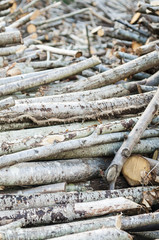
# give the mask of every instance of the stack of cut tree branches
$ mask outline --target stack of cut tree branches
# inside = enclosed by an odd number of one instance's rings
[[[159,67],[159,25],[159,1],[152,0],[144,2],[130,1],[126,4],[124,0],[103,1],[81,0],[57,2],[49,0],[42,1],[38,0],[29,1],[9,0],[2,0],[0,4],[0,239],[16,240],[25,239],[89,240],[126,239],[159,239],[159,161]]]

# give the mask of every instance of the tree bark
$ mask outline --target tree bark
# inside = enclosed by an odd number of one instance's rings
[[[46,76],[46,74],[31,78],[26,79],[19,82],[19,81],[7,84],[7,87],[5,84],[0,86],[0,96],[8,95],[9,94],[19,91],[27,89],[44,84],[52,82],[56,80],[59,80],[75,74],[82,71],[83,70],[96,65],[100,63],[100,61],[97,57],[93,56],[93,57],[70,66],[55,70],[50,71]]]
[[[66,235],[71,234],[87,231],[98,229],[104,227],[108,228],[109,227],[115,227],[119,225],[120,223],[122,231],[123,230],[131,230],[137,228],[141,231],[141,230],[145,229],[145,231],[146,231],[148,227],[157,227],[159,223],[159,213],[155,212],[153,213],[143,214],[134,216],[130,216],[126,217],[122,215],[115,216],[111,217],[103,217],[86,220],[67,223],[52,225],[39,227],[18,229],[2,232],[1,230],[0,234],[1,238],[7,240],[15,240],[19,238],[23,240],[27,240],[30,239],[34,240],[39,239],[44,239],[54,237],[58,237]]]
[[[22,43],[22,39],[20,31],[15,31],[13,32],[8,32],[0,33],[0,46],[2,47],[8,45],[6,44],[11,44]]]
[[[113,189],[114,189],[116,180],[120,173],[124,163],[125,163],[127,158],[130,157],[131,154],[134,147],[139,141],[142,134],[148,125],[151,121],[158,109],[159,103],[159,87],[156,93],[144,112],[137,123],[136,124],[133,129],[129,134],[127,139],[122,145],[116,154],[111,164],[107,170],[105,174],[106,178],[110,183],[110,187]]]
[[[44,159],[56,157],[56,158],[60,159],[61,152],[67,155],[68,150],[69,151],[78,150],[84,151],[83,147],[84,148],[88,148],[89,146],[92,151],[92,146],[98,145],[97,147],[108,142],[106,151],[109,156],[110,152],[109,153],[110,150],[112,155],[112,153],[115,142],[118,142],[122,140],[125,135],[125,133],[116,133],[101,135],[100,136],[96,130],[92,134],[87,137],[61,142],[53,142],[51,145],[50,143],[45,146],[38,147],[18,152],[7,155],[1,156],[0,159],[0,168],[18,163],[26,162],[34,160]],[[149,140],[151,140],[151,134],[149,131],[145,131],[144,135],[142,136],[146,137],[150,136]],[[148,152],[153,150],[156,143],[149,146],[151,150],[150,151],[147,147]],[[157,142],[158,131],[153,131],[153,135],[156,136],[156,140]],[[4,148],[9,146],[4,144]],[[93,153],[89,150],[88,154],[89,154]],[[110,143],[112,143],[112,146],[110,146]],[[99,153],[97,151],[97,157]],[[52,141],[52,139],[49,140]]]
[[[70,203],[70,204],[82,202],[88,202],[97,201],[109,198],[114,198],[123,197],[127,199],[129,199],[139,204],[143,202],[143,199],[147,199],[146,196],[156,193],[154,194],[158,197],[158,193],[157,186],[149,186],[145,187],[139,187],[129,188],[114,190],[97,191],[77,192],[69,192],[65,193],[61,192],[55,193],[31,194],[28,193],[24,194],[0,194],[0,211],[11,210],[26,209],[30,208],[49,207],[50,207],[55,204],[66,204]],[[151,205],[155,204],[156,202],[155,200]]]
[[[133,239],[131,235],[123,231],[116,228],[101,228],[103,229],[99,229],[85,232],[74,234],[64,236],[56,238],[57,237],[49,239],[50,240],[84,240],[108,240],[112,239],[117,240],[126,240],[130,239],[131,240]]]
[[[77,219],[91,218],[92,217],[105,215],[109,213],[116,212],[127,211],[131,212],[133,211],[137,212],[137,211],[141,210],[141,206],[131,201],[122,197],[118,197],[120,198],[106,199],[102,200],[93,202],[89,202],[69,204],[64,205],[62,204],[53,205],[52,207],[34,208],[18,210],[0,211],[0,223],[1,223],[6,220],[14,220],[23,219],[25,220],[25,224],[37,225],[38,224],[44,224],[64,222],[68,222]]]
[[[10,186],[17,185],[15,186],[31,185],[35,185],[55,183],[64,181],[69,182],[77,182],[86,180],[91,178],[100,176],[100,171],[106,169],[111,162],[102,159],[96,158],[98,159],[75,159],[64,161],[60,160],[60,161],[39,162],[25,163],[17,164],[9,168],[4,168],[0,170],[0,184],[6,186]]]
[[[76,91],[87,90],[101,87],[107,85],[115,83],[136,73],[147,70],[158,65],[159,63],[159,58],[158,51],[154,51],[152,52],[147,54],[143,56],[124,64],[113,69],[109,70],[105,72],[89,78],[85,80],[81,80],[71,85],[65,89],[63,89],[63,92],[71,92]]]
[[[1,100],[0,101],[0,111],[4,109],[8,108],[15,105],[15,99],[14,101],[13,97],[8,97],[8,98]]]
[[[147,93],[139,94],[128,96],[117,98],[106,99],[102,100],[87,102],[79,101],[81,102],[62,102],[54,103],[50,102],[44,103],[22,104],[18,104],[8,110],[1,111],[0,116],[0,122],[10,122],[16,121],[20,118],[20,119],[29,117],[36,122],[36,120],[45,119],[49,122],[49,121],[60,122],[74,121],[86,119],[94,119],[98,117],[107,116],[107,117],[125,114],[130,113],[136,113],[143,110],[148,104],[153,97],[156,92],[149,92]],[[7,88],[10,86],[8,84]]]

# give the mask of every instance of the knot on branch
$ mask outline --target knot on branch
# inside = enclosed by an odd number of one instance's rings
[[[105,173],[105,176],[108,182],[110,182],[114,181],[115,177],[116,179],[117,171],[117,165],[114,165],[109,168],[108,169]]]
[[[130,157],[131,153],[129,149],[128,148],[124,148],[121,153],[122,156],[126,158]]]

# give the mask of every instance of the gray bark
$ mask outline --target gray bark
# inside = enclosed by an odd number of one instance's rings
[[[134,118],[124,119],[123,120],[105,123],[98,125],[97,126],[98,122],[86,122],[82,124],[78,123],[73,123],[69,125],[67,124],[63,126],[59,125],[40,128],[32,128],[25,130],[23,129],[19,131],[11,131],[0,133],[1,144],[0,145],[0,155],[12,153],[20,151],[29,149],[34,147],[43,146],[53,143],[57,141],[60,142],[68,140],[77,139],[89,136],[95,131],[99,134],[108,134],[106,138],[110,136],[109,134],[114,132],[114,136],[115,138],[115,133],[128,130],[132,128],[138,120],[140,118],[138,117]],[[153,129],[146,132],[145,138],[146,137],[158,136],[157,129]],[[152,123],[155,124],[159,121],[159,116],[153,119]],[[121,133],[121,139],[123,139],[126,133]]]
[[[117,223],[117,222],[121,223],[121,229],[125,230],[129,230],[137,228],[143,230],[143,229],[147,230],[147,227],[157,227],[159,223],[159,213],[154,213],[142,214],[134,216],[129,216],[127,217],[119,215],[120,216],[107,217],[103,217],[87,220],[73,222],[53,225],[47,226],[38,227],[30,228],[26,228],[2,232],[1,230],[0,234],[1,238],[7,240],[26,240],[31,239],[29,240],[44,239],[53,237],[57,237],[66,235],[76,233],[93,230],[98,229],[104,227],[116,227]]]
[[[133,239],[131,235],[123,231],[116,228],[102,228],[100,229],[94,230],[80,233],[68,235],[62,237],[54,238],[49,239],[52,240],[86,240],[112,240],[110,239],[117,240],[126,240],[130,239],[131,240]]]
[[[156,191],[157,191],[157,187],[153,186],[149,186],[147,187],[139,187],[129,188],[114,190],[96,191],[78,192],[69,192],[65,193],[61,192],[55,193],[31,194],[28,193],[24,194],[1,194],[0,197],[0,210],[14,210],[31,208],[46,207],[50,207],[55,204],[63,204],[83,202],[88,202],[101,200],[109,198],[114,198],[123,197],[131,200],[139,204],[142,203],[143,199],[144,199],[145,193],[152,194]]]
[[[7,44],[11,44],[22,43],[22,39],[20,31],[16,30],[18,31],[10,32],[8,32],[0,33],[0,44],[1,48],[2,46],[6,46]]]
[[[139,236],[145,239],[145,238],[148,239],[157,239],[155,240],[159,239],[159,230],[155,230],[157,231],[147,231],[137,232],[133,232],[133,235],[138,236]],[[60,240],[60,238],[58,239]]]
[[[113,153],[112,152],[112,148],[114,144],[114,142],[118,142],[122,140],[125,135],[125,133],[115,133],[102,135],[98,135],[98,132],[94,131],[92,134],[87,137],[61,142],[54,142],[45,146],[38,147],[7,155],[1,156],[0,159],[0,168],[18,163],[26,162],[29,161],[42,159],[46,159],[49,157],[53,158],[53,156],[58,157],[63,153],[67,155],[68,150],[69,151],[73,152],[73,150],[77,150],[77,152],[80,148],[82,152],[85,150],[82,148],[86,148],[90,147],[92,149],[93,146],[97,145],[98,149],[100,144],[101,145],[107,143],[107,151],[106,149],[107,154]],[[151,132],[149,135],[149,131],[145,131],[144,137],[148,137],[147,136],[151,137]],[[152,151],[152,148],[153,150],[156,143],[149,146],[151,150],[148,151]],[[154,136],[159,136],[158,135],[158,131],[154,131]],[[88,150],[88,154],[91,154],[92,151]],[[96,153],[98,157],[99,152],[97,151]],[[156,137],[156,142],[158,138]],[[112,143],[111,145],[109,144]]]
[[[122,145],[116,154],[111,164],[107,170],[105,174],[106,178],[110,184],[110,186],[113,190],[114,189],[116,180],[120,173],[123,166],[126,161],[127,158],[130,157],[131,154],[134,147],[139,141],[144,131],[147,127],[148,125],[151,121],[158,109],[159,103],[159,87],[156,93],[137,123],[129,134],[128,137]]]
[[[81,102],[60,102],[56,103],[48,102],[44,103],[22,104],[18,104],[8,110],[1,111],[0,116],[0,122],[12,122],[17,121],[21,119],[26,118],[30,116],[30,120],[34,121],[38,123],[40,119],[45,119],[48,123],[49,121],[54,122],[63,122],[79,120],[86,119],[94,119],[98,117],[120,115],[130,113],[138,112],[144,109],[148,104],[156,92],[149,92],[147,93],[139,94],[128,96],[117,98],[106,99],[102,100],[87,102],[79,101]]]
[[[114,155],[118,150],[122,144],[122,142],[115,142],[117,143],[113,143],[101,144],[97,146],[88,147],[81,149],[71,150],[73,151],[62,152],[53,156],[50,157],[50,159],[62,159],[79,158],[99,157],[114,156]],[[149,153],[153,153],[155,150],[159,148],[159,138],[155,137],[157,138],[149,138],[144,140],[140,140],[140,144],[139,142],[134,148],[132,153],[136,153],[144,155]]]
[[[89,78],[85,80],[81,80],[71,85],[65,89],[63,89],[63,92],[68,92],[86,90],[97,88],[107,85],[115,83],[119,81],[136,73],[147,70],[158,65],[159,63],[159,58],[158,51],[154,51],[150,53],[124,64],[113,69],[106,71],[105,72]]]
[[[127,211],[131,212],[133,211],[137,212],[140,208],[141,211],[141,206],[129,200],[122,197],[118,197],[120,198],[106,199],[93,202],[88,202],[69,204],[64,205],[62,204],[57,204],[50,207],[37,208],[33,208],[18,210],[12,210],[0,211],[0,223],[2,224],[3,221],[8,220],[17,220],[21,218],[25,220],[25,224],[30,224],[34,225],[41,224],[47,224],[51,223],[68,222],[77,219],[91,218],[92,217],[105,215],[109,213],[116,212]]]
[[[15,105],[15,99],[14,101],[13,97],[9,97],[7,98],[6,98],[2,100],[0,100],[0,111],[4,109],[8,108]]]
[[[99,177],[101,169],[105,170],[110,163],[110,161],[106,161],[102,159],[71,159],[73,160],[61,161],[38,162],[26,163],[17,164],[9,168],[4,168],[0,170],[0,184],[6,186],[10,186],[15,185],[19,186],[28,185],[36,185],[54,183],[66,181],[67,182],[77,182],[86,180],[95,177]]]
[[[10,83],[6,85],[5,84],[0,86],[0,96],[2,96],[10,94],[20,90],[20,91],[44,84],[52,82],[56,80],[59,80],[75,74],[82,71],[83,70],[96,65],[100,63],[100,61],[97,57],[93,56],[93,57],[86,60],[80,62],[76,64],[59,69],[50,71],[46,76],[46,74],[38,76],[38,77],[29,78],[27,79],[11,83]]]

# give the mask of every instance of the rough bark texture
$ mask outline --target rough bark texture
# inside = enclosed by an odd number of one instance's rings
[[[129,134],[128,137],[122,145],[116,154],[114,159],[113,160],[106,173],[105,174],[108,181],[109,183],[110,181],[110,187],[113,189],[115,185],[116,179],[119,175],[124,163],[125,163],[127,158],[130,157],[131,154],[134,147],[139,141],[143,132],[151,121],[158,109],[159,103],[159,87],[153,98],[142,115],[139,120],[136,124],[133,129]]]
[[[159,64],[159,58],[158,51],[154,51],[154,52],[148,54],[131,61],[115,68],[105,72],[89,78],[89,79],[82,81],[77,82],[79,83],[73,83],[75,84],[66,89],[66,91],[70,91],[68,92],[75,91],[86,90],[96,88],[115,83],[116,82],[129,76],[139,72],[144,71]]]
[[[135,187],[137,188],[132,188],[113,190],[97,191],[79,192],[57,193],[29,194],[30,193],[24,194],[1,194],[0,197],[0,210],[9,210],[24,209],[36,207],[40,207],[51,206],[55,204],[65,204],[72,203],[85,202],[96,201],[105,199],[110,198],[114,198],[123,197],[131,200],[137,203],[141,203],[144,198],[147,199],[143,196],[150,195],[156,193],[156,197],[158,193],[157,187]]]
[[[129,211],[133,211],[137,212],[137,211],[141,210],[141,206],[129,200],[122,197],[118,197],[120,198],[106,199],[94,202],[89,202],[70,204],[63,205],[61,204],[53,205],[52,207],[34,208],[23,210],[25,209],[19,210],[1,211],[0,214],[0,221],[1,225],[5,220],[14,220],[24,219],[26,224],[30,224],[34,225],[41,224],[47,224],[52,223],[67,222],[72,221],[76,219],[91,218],[91,217],[100,216],[110,213],[114,212]]]

